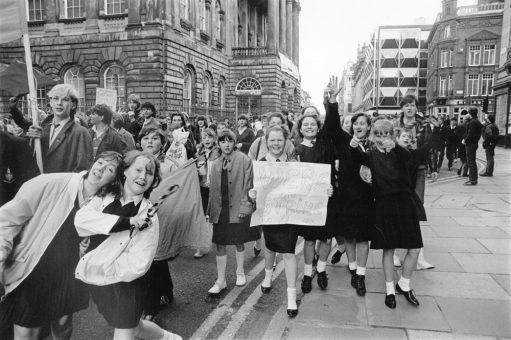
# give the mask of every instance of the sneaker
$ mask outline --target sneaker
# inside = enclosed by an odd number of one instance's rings
[[[310,276],[304,275],[301,284],[301,288],[303,293],[306,294],[311,292],[312,288],[312,277]]]
[[[318,272],[317,275],[317,283],[320,288],[324,290],[327,288],[328,284],[328,279],[326,271],[322,272]]]
[[[365,275],[358,275],[357,273],[356,278],[357,276],[356,285],[356,289],[357,295],[362,296],[364,296],[366,293],[365,280]]]
[[[246,278],[244,273],[237,273],[236,275],[237,277],[236,282],[236,286],[244,286],[246,283]]]

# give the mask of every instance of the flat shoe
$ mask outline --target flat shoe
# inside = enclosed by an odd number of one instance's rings
[[[336,264],[340,262],[341,258],[344,253],[338,250],[332,255],[331,260],[331,264]]]
[[[199,253],[195,253],[194,256],[195,259],[198,259],[202,258],[205,254]]]
[[[388,308],[393,309],[397,308],[396,307],[396,302],[395,295],[393,294],[388,294],[390,295],[386,295],[385,300],[385,304]]]
[[[236,285],[237,286],[244,286],[246,283],[246,279],[245,274],[237,274]]]
[[[265,287],[261,285],[261,289],[262,293],[266,294],[270,293],[270,292],[272,288],[271,286],[269,287]]]
[[[399,284],[396,284],[396,291],[400,294],[404,295],[404,296],[409,303],[415,306],[419,306],[420,304],[416,297],[414,292],[413,289],[410,289],[410,290],[406,292],[404,291],[400,288]]]
[[[469,186],[473,186],[477,185],[477,182],[473,181],[468,181],[466,182],[462,185]]]
[[[298,313],[298,309],[287,309],[287,315],[292,318],[296,317]]]
[[[211,295],[217,295],[223,290],[226,288],[226,282],[221,283],[215,282],[214,286],[207,292]]]

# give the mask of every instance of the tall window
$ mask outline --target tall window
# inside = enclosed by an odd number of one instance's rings
[[[218,104],[220,107],[220,109],[225,109],[225,92],[224,85],[222,81],[221,80],[218,84]]]
[[[28,22],[29,21],[37,21],[44,20],[45,18],[45,7],[44,0],[28,0],[27,13]]]
[[[125,73],[123,68],[117,65],[112,65],[107,68],[104,73],[104,84],[105,88],[117,91],[117,108],[124,106],[125,102]]]
[[[189,0],[180,0],[180,14],[181,18],[188,20],[189,20],[190,17],[189,12],[190,7],[189,4]]]
[[[449,50],[448,63],[449,67],[452,67],[453,65],[453,50],[451,49]]]
[[[440,66],[441,68],[445,68],[449,66],[449,51],[447,50],[443,50],[441,51]]]
[[[105,12],[107,15],[124,14],[126,9],[126,0],[105,0]]]
[[[492,95],[493,93],[493,81],[494,75],[492,74],[483,74],[482,77],[482,84],[481,95],[485,96],[488,95]]]
[[[37,91],[37,104],[38,108],[44,111],[46,111],[47,105],[47,101],[46,88],[42,87],[44,88],[38,88]]]
[[[496,49],[495,44],[490,44],[488,45],[484,45],[483,62],[484,65],[491,65],[495,64],[495,55]]]
[[[451,37],[451,29],[449,25],[447,25],[446,27],[445,25],[444,32],[444,39],[447,39]]]
[[[481,48],[480,46],[469,46],[469,66],[476,66],[480,64]]]
[[[66,18],[69,19],[76,18],[80,18],[84,17],[85,8],[84,5],[85,0],[65,0],[66,4]]]
[[[447,95],[447,80],[446,76],[442,76],[440,77],[439,88],[439,96],[442,97],[446,97]]]
[[[183,89],[183,109],[188,113],[190,113],[191,105],[192,107],[193,87],[193,83],[194,81],[192,72],[188,69],[186,69],[185,72],[184,82]]]
[[[479,75],[475,74],[476,75],[472,74],[468,76],[467,89],[467,94],[470,96],[476,96],[478,95],[479,81]]]
[[[210,102],[211,86],[211,82],[208,76],[206,75],[205,74],[203,81],[202,101],[204,106],[208,107],[210,106]]]
[[[64,83],[72,85],[78,93],[78,97],[79,101],[78,108],[80,111],[84,111],[85,105],[85,89],[84,76],[83,72],[79,66],[73,66],[66,71],[64,75]]]
[[[453,75],[449,75],[448,78],[448,82],[447,87],[448,95],[453,95],[453,85],[454,87],[453,79]]]
[[[216,18],[216,24],[215,31],[216,39],[219,39],[217,40],[222,41],[222,19],[223,21],[222,15],[220,12],[221,10],[220,5],[218,1],[216,1],[215,4],[215,11],[214,11]]]

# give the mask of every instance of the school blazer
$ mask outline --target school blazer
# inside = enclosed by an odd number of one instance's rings
[[[75,216],[75,226],[80,236],[85,237],[98,234],[109,235],[98,247],[84,255],[80,260],[75,271],[75,278],[88,284],[100,286],[123,282],[130,282],[144,275],[148,270],[154,258],[158,244],[159,232],[159,223],[156,213],[153,218],[151,226],[141,231],[136,228],[130,238],[130,229],[110,234],[111,230],[120,218],[116,215],[102,213],[103,209],[114,200],[114,196],[108,195],[104,198],[96,197],[78,211]],[[150,204],[149,200],[143,198],[137,216],[144,214]]]
[[[222,155],[213,162],[210,175],[210,187],[209,200],[207,212],[211,223],[218,223],[219,218],[222,206],[221,185],[222,166],[225,158],[227,160],[229,203],[229,219],[230,223],[240,223],[239,214],[241,213],[249,215],[253,212],[253,203],[248,196],[248,191],[253,188],[253,167],[250,158],[240,151],[236,150],[229,155]]]

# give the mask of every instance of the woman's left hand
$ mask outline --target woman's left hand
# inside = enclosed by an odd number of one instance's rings
[[[330,186],[327,190],[327,195],[328,197],[332,197],[333,195],[333,187],[331,184]]]

